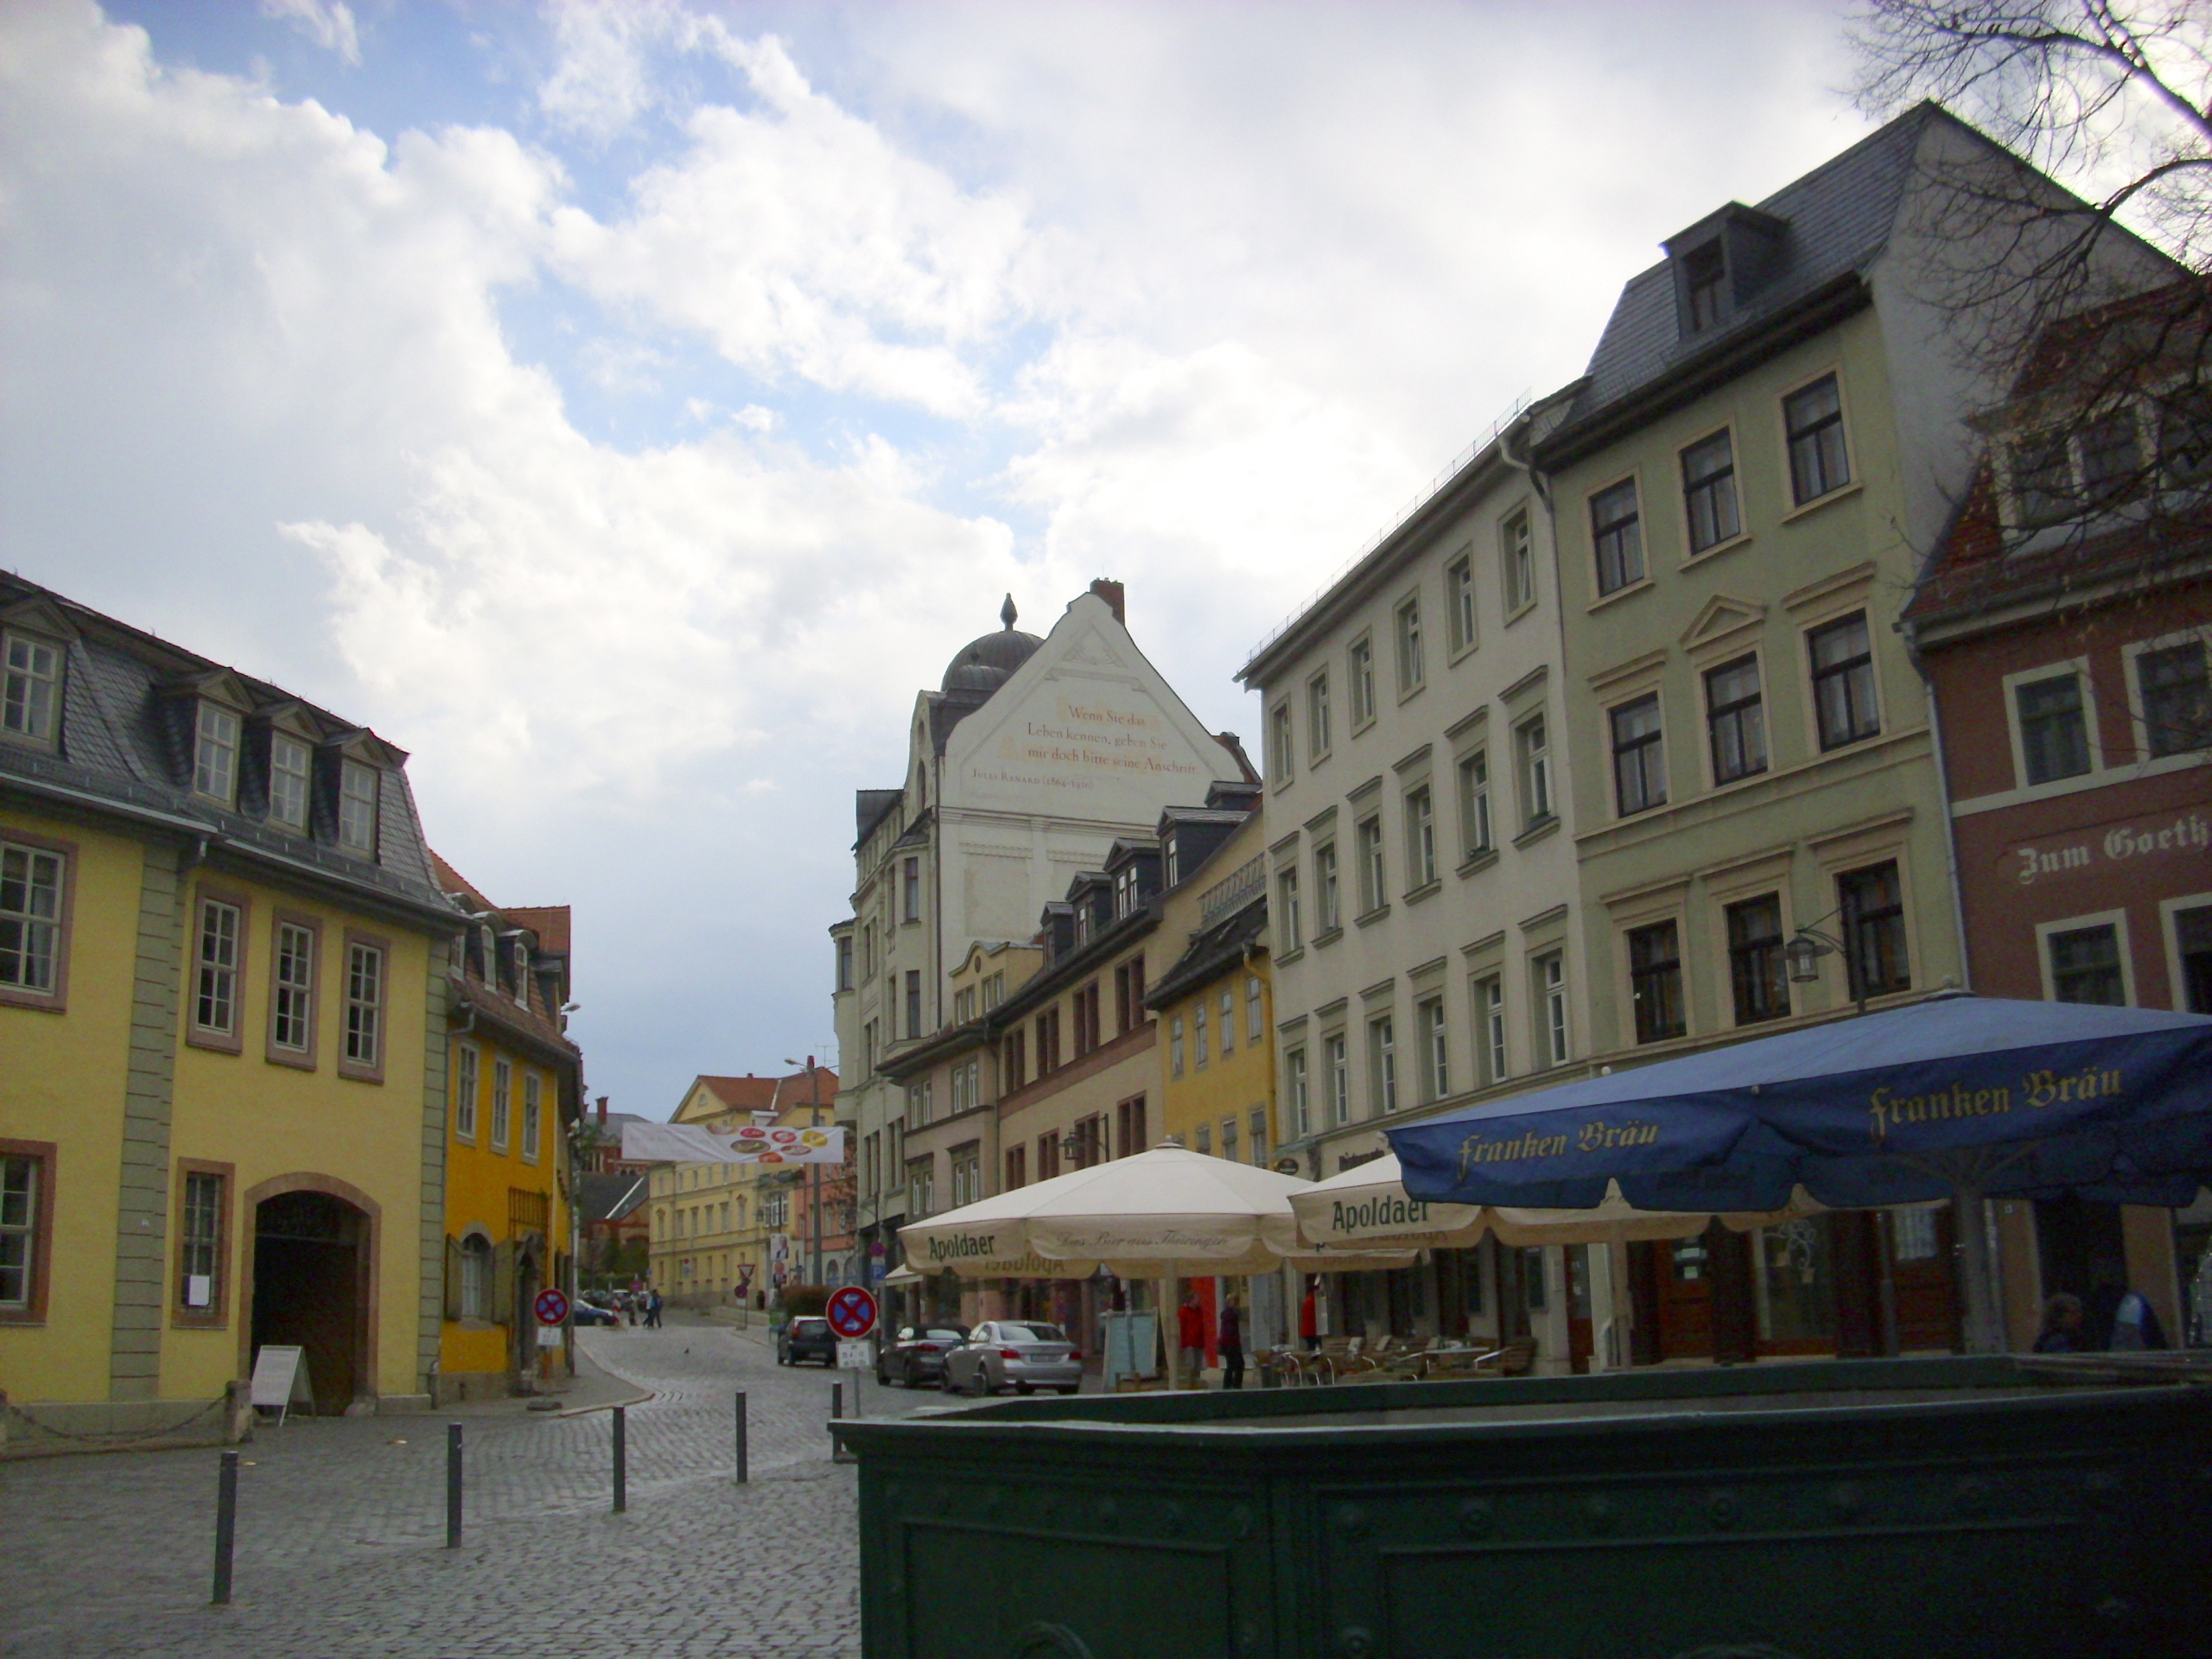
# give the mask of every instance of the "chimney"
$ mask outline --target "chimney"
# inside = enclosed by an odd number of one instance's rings
[[[1117,621],[1126,626],[1124,586],[1120,581],[1106,578],[1097,578],[1090,583],[1089,591],[1105,601]]]
[[[608,1110],[608,1096],[601,1096],[596,1099],[596,1113],[597,1122],[601,1125],[607,1124]]]

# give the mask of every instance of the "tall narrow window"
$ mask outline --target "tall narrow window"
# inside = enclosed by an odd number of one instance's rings
[[[918,970],[907,970],[905,978],[906,1034],[910,1039],[921,1037],[923,1019],[922,1004],[921,976]]]
[[[18,1318],[40,1316],[44,1311],[43,1282],[48,1240],[44,1222],[48,1208],[43,1187],[49,1170],[45,1158],[31,1155],[0,1154],[0,1310]]]
[[[228,805],[234,800],[241,721],[234,713],[204,701],[198,705],[195,738],[194,787],[196,793]]]
[[[356,941],[348,944],[344,1053],[348,1068],[359,1073],[372,1073],[381,1069],[384,1001],[385,991],[385,952],[379,945]]]
[[[1418,596],[1405,600],[1395,611],[1398,687],[1402,696],[1420,687],[1425,680],[1422,623]]]
[[[1314,852],[1317,898],[1317,927],[1323,935],[1333,932],[1341,926],[1339,885],[1337,851],[1332,842],[1317,848]]]
[[[525,1073],[524,1082],[521,1147],[523,1158],[534,1163],[539,1157],[542,1127],[542,1110],[541,1080],[535,1073]]]
[[[2132,404],[2121,404],[2094,421],[2082,430],[2080,444],[2082,486],[2086,506],[2094,508],[2133,494],[2145,480],[2135,409]]]
[[[1690,330],[1694,333],[1709,328],[1720,320],[1726,308],[1726,252],[1720,242],[1715,241],[1689,251],[1683,257],[1683,274]]]
[[[492,1096],[491,1144],[494,1151],[504,1153],[508,1149],[511,1135],[512,1070],[512,1063],[504,1057],[494,1057]]]
[[[1707,672],[1704,677],[1707,709],[1709,741],[1714,783],[1724,784],[1766,771],[1768,761],[1761,680],[1757,656],[1747,655]]]
[[[2178,1003],[2185,1011],[2199,1014],[2212,1014],[2212,905],[2175,911],[2172,920],[2175,950],[2182,982],[2176,989]]]
[[[2195,639],[2140,653],[2136,659],[2139,702],[2144,725],[2144,746],[2151,758],[2202,752],[2212,747],[2212,679],[2208,678],[2206,645],[2202,639]]]
[[[1770,894],[1729,906],[1726,912],[1732,1000],[1736,1023],[1743,1026],[1788,1016],[1790,1008],[1779,897]]]
[[[1632,930],[1627,935],[1636,1033],[1638,1044],[1656,1042],[1683,1035],[1686,1027],[1678,931],[1673,919]]]
[[[1534,604],[1536,599],[1535,563],[1529,515],[1524,511],[1515,513],[1500,525],[1500,556],[1506,610],[1510,618]]]
[[[1363,636],[1352,643],[1349,652],[1350,717],[1355,729],[1375,718],[1376,702],[1372,643]]]
[[[1178,1013],[1171,1018],[1169,1030],[1169,1043],[1171,1075],[1177,1077],[1184,1075],[1185,1068],[1185,1016]]]
[[[1222,1120],[1220,1126],[1221,1135],[1220,1155],[1226,1160],[1236,1162],[1237,1156],[1237,1137],[1238,1125],[1236,1118],[1232,1116]]]
[[[1737,537],[1740,530],[1731,434],[1725,429],[1681,451],[1681,463],[1691,553],[1694,555]]]
[[[1247,1045],[1258,1044],[1265,1034],[1263,982],[1257,975],[1247,975],[1245,982],[1245,998],[1247,1018]]]
[[[1254,1167],[1266,1166],[1268,1147],[1268,1128],[1267,1113],[1264,1108],[1252,1108],[1249,1114],[1249,1160]]]
[[[56,995],[60,988],[61,908],[65,871],[63,855],[57,852],[16,844],[0,843],[0,987],[43,998]]]
[[[1357,825],[1356,835],[1361,913],[1364,915],[1380,908],[1387,899],[1386,873],[1380,817],[1366,818]]]
[[[1387,1016],[1370,1021],[1370,1031],[1374,1099],[1376,1110],[1384,1115],[1395,1112],[1398,1108],[1397,1074],[1394,1020]]]
[[[2026,783],[2035,785],[2087,773],[2091,768],[2086,719],[2079,674],[2070,672],[2017,684],[2015,696]]]
[[[1205,1002],[1202,998],[1194,1004],[1192,1013],[1192,1041],[1193,1058],[1196,1068],[1204,1070],[1209,1063],[1209,1012]]]
[[[10,632],[4,636],[4,691],[0,693],[0,728],[39,743],[52,743],[56,736],[60,657],[58,648],[51,644]]]
[[[1541,1000],[1541,1025],[1539,1032],[1548,1065],[1562,1065],[1568,1059],[1569,1047],[1567,992],[1562,954],[1554,953],[1538,958],[1534,967]]]
[[[280,733],[271,736],[269,817],[276,823],[297,830],[306,830],[308,817],[310,752],[306,744]]]
[[[454,1049],[455,1080],[454,1134],[460,1139],[474,1141],[477,1135],[479,1097],[480,1081],[479,1052],[474,1046],[461,1045]]]
[[[1325,671],[1313,677],[1307,683],[1309,753],[1316,761],[1329,753],[1332,746],[1332,715],[1328,674]]]
[[[1602,596],[1643,580],[1645,567],[1637,485],[1632,478],[1615,485],[1591,497],[1590,510],[1592,541],[1595,548],[1598,591]]]
[[[2054,1000],[2063,1002],[2124,1006],[2126,999],[2117,928],[2112,923],[2050,933],[2047,938]]]
[[[340,845],[345,849],[367,857],[376,855],[378,774],[375,768],[347,760],[341,764],[339,834]]]
[[[1838,887],[1850,992],[1855,998],[1910,989],[1910,981],[1901,886],[1897,867],[1893,861],[1839,876]]]
[[[1472,859],[1491,851],[1494,845],[1490,780],[1486,751],[1479,751],[1461,759],[1458,765],[1459,798],[1463,859]]]
[[[1306,1049],[1301,1047],[1288,1051],[1284,1058],[1291,1119],[1294,1135],[1302,1140],[1312,1133],[1311,1111]]]
[[[184,1174],[179,1224],[177,1310],[188,1313],[211,1313],[218,1308],[222,1268],[222,1227],[225,1207],[223,1175],[213,1172],[189,1171]]]
[[[1438,880],[1433,796],[1430,788],[1425,785],[1408,793],[1405,801],[1409,889],[1419,890]]]
[[[277,924],[272,975],[272,1023],[270,1040],[273,1048],[295,1055],[307,1055],[312,1051],[315,938],[313,930],[302,925],[286,921]]]
[[[1507,1023],[1503,977],[1492,975],[1477,982],[1473,991],[1483,1066],[1482,1083],[1491,1085],[1510,1077]]]
[[[2159,459],[2165,479],[2173,485],[2201,484],[2212,472],[2212,396],[2200,378],[2191,375],[2164,396],[2158,404]]]
[[[1477,637],[1477,619],[1474,575],[1471,552],[1464,552],[1448,566],[1446,574],[1450,649],[1455,655],[1474,645]]]
[[[1217,1023],[1219,1052],[1224,1058],[1233,1052],[1236,1046],[1235,994],[1233,987],[1225,987],[1220,991]]]
[[[198,957],[194,1002],[194,1024],[200,1032],[228,1038],[238,1036],[237,1002],[242,913],[238,906],[212,899],[203,899],[200,906]]]
[[[1664,804],[1668,799],[1659,697],[1656,692],[1609,711],[1618,810],[1624,817]]]
[[[1280,933],[1281,944],[1279,954],[1296,951],[1303,947],[1298,871],[1293,868],[1281,870],[1277,876],[1278,914],[1274,919]]]
[[[472,1233],[461,1241],[459,1251],[461,1269],[458,1300],[462,1320],[487,1322],[493,1314],[492,1291],[495,1255],[489,1240],[480,1233]],[[656,1236],[661,1230],[656,1224]]]
[[[1553,817],[1550,766],[1546,722],[1541,715],[1522,723],[1515,730],[1520,767],[1521,798],[1523,830],[1535,827]]]
[[[1423,1001],[1417,1008],[1417,1027],[1421,1043],[1423,1069],[1422,1089],[1424,1102],[1432,1103],[1445,1098],[1450,1094],[1448,1037],[1443,998],[1436,997]]]
[[[1785,429],[1793,493],[1796,505],[1805,504],[1849,483],[1851,475],[1847,452],[1838,381],[1832,373],[1790,395],[1784,401]]]
[[[1324,1054],[1327,1072],[1331,1122],[1338,1127],[1346,1124],[1350,1120],[1348,1057],[1346,1039],[1341,1033],[1325,1039]]]
[[[1824,751],[1877,734],[1879,731],[1869,631],[1865,613],[1859,613],[1809,632],[1808,639],[1820,741]]]

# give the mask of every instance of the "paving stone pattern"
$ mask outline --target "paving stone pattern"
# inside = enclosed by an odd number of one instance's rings
[[[657,1332],[623,1328],[579,1332],[585,1356],[611,1374],[578,1390],[582,1397],[622,1398],[624,1381],[655,1395],[628,1408],[628,1514],[612,1516],[609,1413],[529,1414],[512,1402],[425,1414],[302,1421],[258,1433],[242,1458],[233,1605],[208,1608],[218,1458],[213,1450],[76,1456],[0,1465],[0,1652],[16,1659],[103,1659],[131,1656],[441,1659],[445,1656],[743,1656],[747,1659],[844,1659],[859,1654],[854,1470],[828,1461],[829,1377],[814,1368],[778,1369],[762,1333],[683,1322]],[[445,1424],[464,1423],[467,1516],[462,1548],[443,1549]],[[868,1378],[859,1404],[867,1415],[892,1415],[938,1405],[940,1395],[880,1389]],[[733,1484],[733,1392],[748,1393],[752,1484]]]

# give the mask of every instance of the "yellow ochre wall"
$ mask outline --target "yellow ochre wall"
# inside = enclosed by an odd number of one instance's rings
[[[1232,1116],[1237,1121],[1238,1160],[1250,1162],[1249,1114],[1256,1107],[1268,1109],[1269,1161],[1281,1138],[1274,1121],[1272,1012],[1266,957],[1262,956],[1229,970],[1193,992],[1161,1008],[1157,1015],[1163,1135],[1179,1136],[1186,1147],[1195,1147],[1197,1128],[1210,1124],[1212,1150],[1219,1154],[1221,1120]],[[1234,992],[1236,1046],[1225,1058],[1219,1053],[1217,1022],[1221,994],[1225,988]],[[1203,1070],[1195,1065],[1192,1034],[1195,1011],[1203,1001],[1210,1008],[1210,1060]],[[1248,975],[1261,979],[1262,1035],[1250,1039],[1244,991]],[[1185,1069],[1181,1077],[1173,1076],[1170,1036],[1174,1019],[1183,1020]]]
[[[447,1159],[445,1234],[457,1240],[478,1227],[497,1245],[511,1238],[509,1189],[544,1192],[550,1202],[545,1277],[551,1283],[554,1255],[569,1249],[570,1224],[558,1176],[563,1131],[558,1074],[503,1045],[487,1027],[451,1038],[448,1060],[449,1098],[446,1121]],[[442,1325],[441,1370],[445,1376],[511,1371],[512,1329],[502,1324],[473,1321],[446,1321]],[[493,1149],[492,1109],[496,1060],[505,1057],[513,1067],[508,1141],[505,1152]],[[473,1045],[479,1055],[474,1139],[461,1135],[459,1048]],[[524,1157],[522,1119],[526,1076],[537,1077],[541,1091],[541,1135],[536,1161]]]
[[[67,1011],[60,1014],[0,1005],[0,1137],[50,1142],[57,1147],[48,1304],[42,1325],[0,1324],[0,1386],[14,1400],[105,1400],[107,1396],[123,1122],[143,851],[137,841],[17,813],[0,812],[0,828],[75,844]]]
[[[264,1180],[295,1174],[321,1175],[358,1189],[378,1205],[374,1388],[385,1395],[416,1393],[420,1294],[423,1065],[430,942],[384,921],[231,875],[202,871],[189,878],[170,1154],[173,1172],[179,1158],[234,1164],[226,1247],[228,1315],[219,1330],[179,1328],[171,1319],[163,1341],[161,1393],[167,1398],[205,1397],[251,1363],[242,1348],[251,1319],[241,1276],[254,1219],[245,1197]],[[191,1014],[193,940],[200,890],[209,882],[225,895],[248,900],[238,1055],[196,1047],[181,1040]],[[315,1070],[277,1065],[264,1058],[273,942],[272,906],[321,921]],[[383,1083],[343,1078],[336,1071],[343,1038],[346,936],[348,929],[375,935],[388,945]],[[168,1293],[174,1301],[178,1228],[175,1174],[171,1175]]]

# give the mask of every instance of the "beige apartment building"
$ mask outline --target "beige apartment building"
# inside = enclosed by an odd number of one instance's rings
[[[1264,697],[1267,848],[1279,1147],[1314,1179],[1335,1174],[1381,1152],[1380,1125],[1573,1076],[1590,1050],[1589,975],[1579,910],[1573,810],[1565,785],[1570,728],[1561,661],[1560,601],[1546,499],[1529,473],[1525,446],[1559,418],[1557,397],[1502,422],[1408,518],[1252,657],[1238,677]],[[1563,1309],[1588,1295],[1588,1274],[1564,1252],[1502,1252],[1491,1242],[1396,1274],[1326,1275],[1333,1329],[1465,1332],[1467,1319],[1507,1304],[1509,1335],[1529,1326],[1545,1368],[1563,1369],[1577,1357]]]
[[[897,1226],[909,1215],[906,1077],[890,1070],[953,1020],[951,976],[974,948],[1029,941],[1042,908],[1061,899],[1076,876],[1098,868],[1119,838],[1149,838],[1163,808],[1245,775],[1235,737],[1209,734],[1141,652],[1125,626],[1122,585],[1103,578],[1073,601],[1045,638],[1019,631],[1011,599],[1001,612],[1002,626],[956,652],[938,690],[918,693],[910,722],[906,775],[899,787],[858,791],[853,916],[831,927],[836,974],[834,1005],[844,1081],[836,1110],[862,1150],[857,1207],[861,1259],[877,1278],[896,1263]]]
[[[803,1174],[760,1164],[684,1163],[658,1166],[650,1174],[650,1255],[652,1281],[668,1300],[695,1306],[756,1303],[785,1279],[804,1278],[810,1266],[810,1235],[804,1230]],[[810,1079],[806,1071],[776,1077],[701,1075],[695,1079],[670,1122],[726,1133],[753,1122],[804,1126],[830,1117],[838,1084],[836,1072],[818,1068]],[[840,1173],[830,1168],[823,1178],[833,1182]]]

